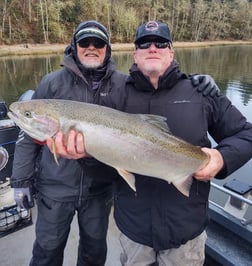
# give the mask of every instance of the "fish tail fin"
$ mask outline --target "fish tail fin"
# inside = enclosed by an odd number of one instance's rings
[[[180,178],[173,180],[172,183],[182,194],[188,197],[189,197],[191,185],[192,185],[193,179],[191,175],[185,178],[180,179]]]
[[[135,182],[135,178],[134,174],[131,173],[123,169],[120,169],[116,168],[116,169],[121,177],[123,178],[134,191],[135,193],[136,191]]]

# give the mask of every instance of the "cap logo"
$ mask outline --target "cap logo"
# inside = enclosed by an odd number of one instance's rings
[[[145,30],[148,31],[154,31],[158,30],[159,26],[157,22],[155,21],[149,21],[145,26]]]

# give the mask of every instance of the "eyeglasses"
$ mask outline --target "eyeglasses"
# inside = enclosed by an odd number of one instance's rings
[[[136,43],[136,48],[143,49],[148,49],[153,43],[155,47],[159,49],[164,49],[168,47],[171,48],[171,44],[168,42],[156,42],[152,41],[154,42],[148,42],[137,44]]]
[[[105,47],[106,43],[103,41],[98,39],[94,40],[87,39],[85,40],[86,39],[82,40],[79,42],[78,43],[79,47],[84,48],[88,48],[91,44],[97,49],[101,49]]]

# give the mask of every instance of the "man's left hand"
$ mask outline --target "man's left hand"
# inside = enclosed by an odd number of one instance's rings
[[[217,149],[203,148],[202,147],[202,151],[209,155],[209,161],[207,165],[203,168],[195,173],[194,172],[194,176],[197,180],[204,181],[208,181],[212,180],[223,167],[224,166],[224,162],[223,158],[221,154]]]
[[[220,90],[219,88],[212,77],[209,75],[203,75],[193,74],[195,75],[190,75],[193,86],[197,86],[197,91],[202,93],[204,97],[205,96],[209,95],[212,97],[216,96],[220,96]]]

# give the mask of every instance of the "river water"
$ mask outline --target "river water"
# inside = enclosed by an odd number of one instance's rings
[[[240,45],[236,46],[218,46],[207,48],[180,48],[176,49],[175,56],[180,65],[181,70],[186,73],[206,73],[212,75],[217,83],[221,90],[244,115],[252,122],[252,45]],[[17,100],[22,93],[29,89],[35,89],[42,76],[49,72],[60,68],[60,63],[63,56],[55,55],[48,55],[46,56],[24,56],[4,57],[0,58],[0,99],[3,99],[8,104]],[[214,181],[221,184],[235,178],[252,186],[252,159],[247,164],[227,178],[225,181]],[[131,52],[116,52],[112,54],[116,62],[118,70],[127,72],[133,61]]]

